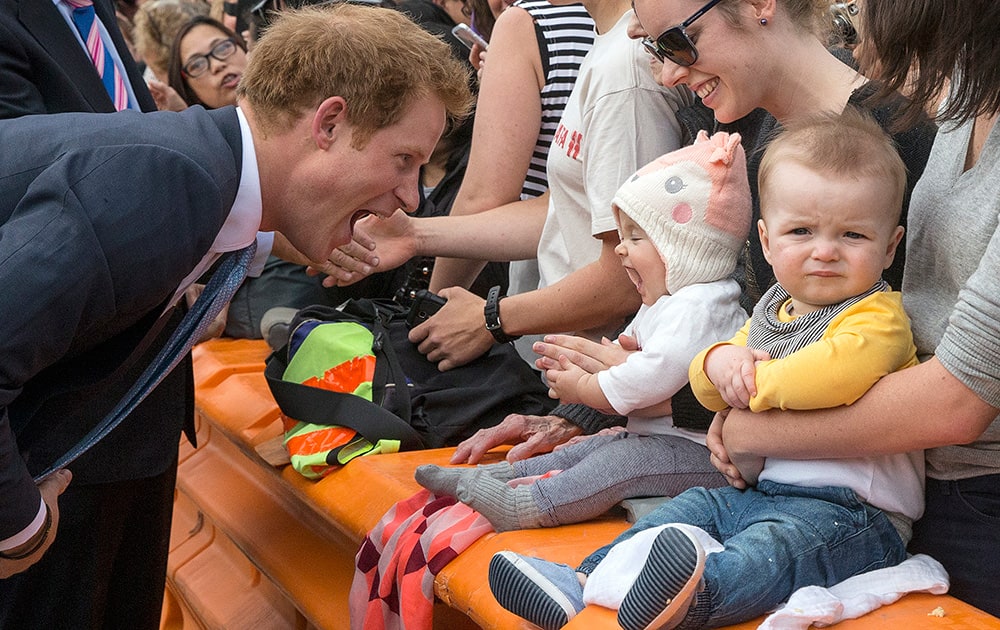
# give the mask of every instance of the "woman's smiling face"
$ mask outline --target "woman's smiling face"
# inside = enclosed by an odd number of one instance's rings
[[[734,6],[741,27],[734,25],[730,9],[721,3],[711,8],[686,28],[686,33],[697,49],[698,57],[692,66],[681,66],[667,60],[661,65],[660,82],[665,86],[686,85],[700,97],[705,105],[714,110],[716,119],[724,123],[732,122],[746,115],[761,105],[762,90],[767,88],[763,83],[759,61],[754,59],[755,37],[758,33],[750,19],[751,5],[741,2]],[[653,40],[665,31],[682,23],[704,6],[703,1],[675,0],[635,0],[634,5],[636,15],[643,28]]]

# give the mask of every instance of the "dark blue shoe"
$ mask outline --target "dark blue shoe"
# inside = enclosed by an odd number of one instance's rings
[[[583,609],[583,591],[574,569],[564,564],[555,563],[517,554],[508,550],[494,555],[490,562],[488,575],[490,588],[500,605],[511,612],[546,630],[558,630]]]
[[[673,629],[682,622],[703,585],[701,578],[704,570],[705,556],[703,548],[693,535],[681,528],[667,526],[655,539],[645,564],[635,582],[626,595],[618,612],[618,624],[626,630]]]

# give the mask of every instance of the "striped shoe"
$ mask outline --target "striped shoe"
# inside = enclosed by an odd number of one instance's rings
[[[618,612],[618,624],[626,630],[636,630],[673,629],[682,622],[702,585],[705,557],[704,549],[693,536],[683,529],[668,525],[656,538],[644,566],[623,601]]]
[[[558,630],[584,608],[582,587],[577,578],[575,570],[567,565],[550,562],[502,550],[492,557],[488,573],[490,587],[499,604],[511,612],[546,630]]]

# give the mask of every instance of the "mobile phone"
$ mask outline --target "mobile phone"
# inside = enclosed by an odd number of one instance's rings
[[[463,23],[459,23],[452,29],[451,33],[471,50],[476,43],[484,50],[487,50],[488,45],[487,41],[470,27]]]
[[[407,325],[411,328],[422,323],[434,314],[446,303],[446,299],[439,296],[425,289],[421,289],[415,294],[413,302],[407,315],[406,321]]]

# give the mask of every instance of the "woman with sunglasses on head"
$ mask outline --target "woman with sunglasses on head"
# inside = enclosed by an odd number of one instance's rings
[[[173,44],[169,60],[169,84],[188,105],[201,105],[210,109],[236,104],[236,88],[247,63],[247,48],[241,37],[220,22],[206,16],[199,16],[184,25],[178,32]]]
[[[908,169],[907,194],[904,198],[901,223],[905,226],[909,193],[923,170],[935,129],[926,119],[913,122],[902,132],[892,127],[895,112],[905,103],[899,97],[876,104],[871,98],[881,87],[838,58],[827,47],[833,25],[827,0],[634,0],[635,16],[648,36],[644,40],[647,50],[663,63],[659,79],[665,86],[688,85],[713,112],[719,127],[741,131],[748,154],[748,173],[754,200],[755,219],[760,217],[756,176],[761,150],[775,127],[798,117],[823,112],[840,112],[849,106],[869,113],[891,134]],[[756,229],[750,235],[749,297],[755,301],[774,279],[762,254]],[[905,248],[901,246],[884,278],[897,290],[901,283]]]
[[[1000,195],[1000,131],[995,123],[1000,115],[1000,6],[993,0],[970,0],[958,3],[941,0],[900,0],[893,2],[866,2],[861,12],[859,56],[863,66],[877,69],[886,89],[904,90],[912,100],[911,113],[917,116],[944,97],[938,112],[940,127],[924,173],[913,192],[910,208],[909,248],[902,289],[904,304],[910,317],[921,364],[886,376],[853,405],[821,412],[732,413],[715,427],[722,438],[712,444],[717,465],[736,485],[745,483],[740,473],[757,457],[857,457],[927,448],[926,506],[924,516],[915,523],[910,552],[930,554],[944,565],[950,575],[950,593],[994,615],[1000,615],[996,588],[1000,581],[1000,564],[994,560],[1000,545],[1000,393]]]

